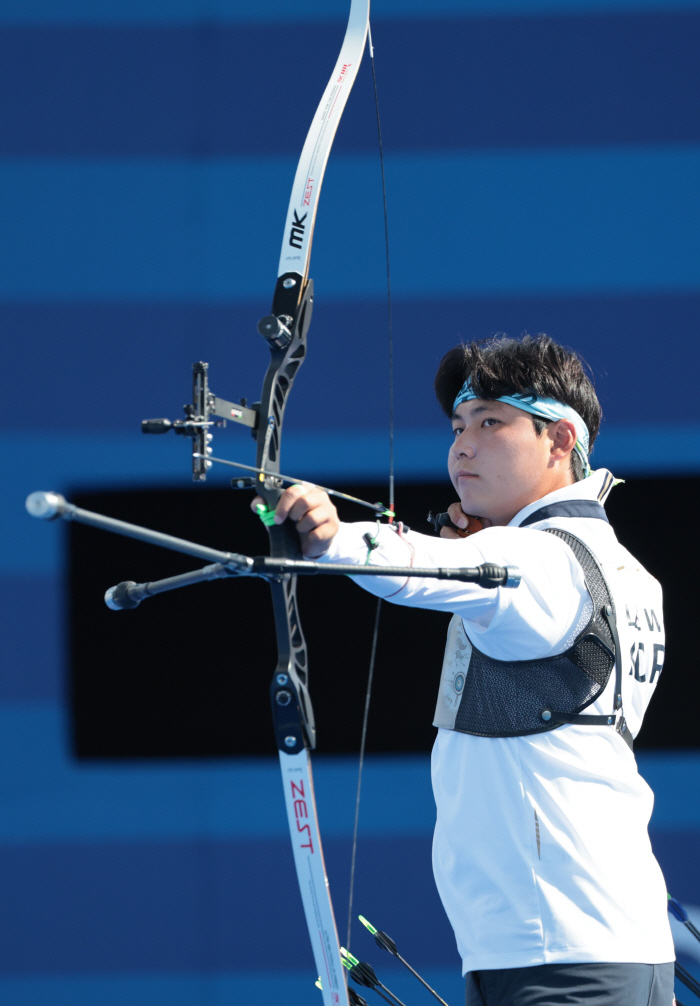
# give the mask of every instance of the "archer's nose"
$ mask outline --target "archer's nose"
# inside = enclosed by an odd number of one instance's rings
[[[465,457],[470,459],[475,456],[475,448],[470,442],[465,432],[455,439],[450,452],[457,457]]]

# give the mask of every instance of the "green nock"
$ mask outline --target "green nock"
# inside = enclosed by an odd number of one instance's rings
[[[263,524],[267,527],[274,525],[275,514],[275,510],[270,510],[267,504],[257,504],[256,511]]]
[[[340,953],[343,964],[349,969],[359,964],[359,961],[343,947],[340,947]]]
[[[315,982],[315,986],[321,990],[323,990],[322,981],[320,975],[319,977]]]
[[[368,920],[361,915],[359,915],[358,918],[359,920],[372,935],[376,935],[377,931]]]

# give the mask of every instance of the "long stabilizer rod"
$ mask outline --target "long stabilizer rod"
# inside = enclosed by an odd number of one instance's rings
[[[272,581],[288,575],[329,575],[409,577],[446,579],[474,583],[488,589],[518,587],[520,575],[516,567],[502,567],[488,563],[477,567],[450,567],[428,568],[321,563],[310,560],[294,560],[264,556],[250,557],[236,553],[224,552],[79,508],[67,502],[60,494],[53,492],[34,492],[27,498],[26,507],[31,515],[44,520],[64,519],[81,523],[210,561],[203,569],[143,584],[126,581],[108,590],[105,596],[106,604],[115,610],[134,608],[148,596],[212,579],[252,574]]]
[[[85,510],[67,502],[61,494],[54,492],[45,492],[39,491],[28,495],[25,505],[29,515],[46,520],[54,520],[60,518],[94,527],[139,540],[214,563],[221,563],[244,574],[251,567],[252,561],[248,557],[234,553],[220,551],[179,538]]]

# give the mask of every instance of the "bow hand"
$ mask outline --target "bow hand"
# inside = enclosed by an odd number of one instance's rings
[[[301,544],[302,552],[305,558],[318,558],[326,552],[339,529],[339,520],[337,511],[328,494],[318,488],[301,485],[293,485],[281,493],[274,512],[273,526],[280,526],[289,518],[295,525]],[[265,506],[265,501],[259,496],[252,501],[251,508],[256,513],[260,514],[259,507]]]

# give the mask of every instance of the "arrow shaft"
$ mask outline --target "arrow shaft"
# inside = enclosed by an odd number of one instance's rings
[[[304,485],[320,489],[330,495],[350,501],[372,510],[383,515],[387,509],[380,503],[374,504],[353,496],[306,480],[288,476],[264,469],[207,455],[196,454],[195,457],[201,457],[213,462],[275,478],[287,483]]]
[[[443,1006],[449,1006],[428,983],[422,978],[418,972],[414,970],[411,966],[398,952],[395,956]]]

